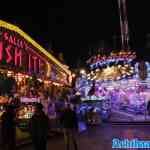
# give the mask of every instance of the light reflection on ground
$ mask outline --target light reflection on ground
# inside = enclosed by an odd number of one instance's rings
[[[111,150],[112,139],[115,138],[119,138],[121,139],[126,138],[130,139],[137,138],[140,140],[150,140],[149,127],[149,125],[145,126],[146,125],[118,125],[104,124],[97,127],[89,128],[88,131],[84,132],[79,136],[78,140],[80,148],[79,150]],[[64,148],[63,137],[57,137],[50,139],[48,145],[49,149],[58,150],[65,150]],[[32,150],[31,145],[24,147],[18,149],[20,150]],[[74,148],[70,149],[73,150],[73,149]]]

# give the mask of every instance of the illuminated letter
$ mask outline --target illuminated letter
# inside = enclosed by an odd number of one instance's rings
[[[29,48],[28,44],[24,41],[25,50],[28,50]]]
[[[8,56],[6,60],[7,63],[10,63],[12,59],[12,57],[10,51],[12,46],[10,44],[6,49],[7,56]]]
[[[22,55],[21,50],[18,50],[18,48],[15,48],[15,63],[16,67],[18,63],[17,64],[18,61],[17,61],[19,57],[19,65],[20,67],[22,64]]]
[[[4,34],[4,39],[7,40],[8,40],[8,33],[6,31]]]
[[[14,43],[12,44],[17,45],[16,39],[15,35],[13,38],[12,36],[13,42]]]
[[[0,42],[0,62],[2,59],[3,53],[2,55],[3,49],[3,44],[4,43]]]
[[[121,146],[120,142],[121,144],[120,140],[115,138],[115,139],[112,140],[112,148],[121,148]]]
[[[23,48],[23,41],[21,39],[20,43],[18,40],[18,42],[21,48]]]
[[[10,36],[9,39],[9,43],[14,44],[14,41],[12,36]]]

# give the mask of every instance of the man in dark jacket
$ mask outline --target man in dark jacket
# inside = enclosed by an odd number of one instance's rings
[[[35,114],[34,114],[29,122],[29,129],[31,136],[32,140],[35,150],[46,150],[47,144],[47,139],[49,127],[49,120],[45,113],[44,113],[42,109],[43,109],[43,108],[42,104],[38,103],[37,105],[36,103],[36,109]]]
[[[74,110],[71,109],[70,104],[68,104],[66,109],[65,109],[63,114],[62,117],[62,122],[64,129],[64,138],[65,142],[66,150],[69,150],[70,142],[71,139],[74,145],[74,149],[77,150],[78,150],[76,139],[76,134],[78,131],[78,124],[76,112],[74,107]]]
[[[3,150],[15,150],[16,144],[16,128],[15,117],[15,113],[14,109],[12,105],[7,105],[6,110],[6,112],[4,112],[1,118],[2,120],[2,126],[1,130],[2,134],[2,142]]]

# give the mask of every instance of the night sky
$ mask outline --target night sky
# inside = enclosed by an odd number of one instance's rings
[[[84,62],[88,57],[89,52],[92,48],[99,47],[102,40],[104,40],[108,48],[113,48],[113,37],[115,34],[118,38],[117,42],[119,43],[120,29],[119,15],[118,12],[117,0],[107,0],[91,1],[88,3],[87,1],[71,2],[63,1],[49,4],[47,7],[45,6],[38,8],[34,8],[27,12],[16,9],[11,9],[13,10],[8,16],[8,12],[6,15],[6,11],[1,11],[0,17],[4,20],[17,25],[25,32],[27,33],[34,39],[42,46],[47,49],[51,47],[56,55],[60,52],[63,52],[67,64],[72,67],[75,67],[77,62],[79,58]],[[145,49],[146,41],[146,36],[150,31],[150,11],[148,1],[127,0],[128,22],[129,22],[130,38],[131,38],[130,43],[131,48],[137,51],[139,55],[144,56],[150,60],[148,55],[149,53],[147,49]]]

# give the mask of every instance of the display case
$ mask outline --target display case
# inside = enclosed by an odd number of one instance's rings
[[[33,115],[35,111],[35,107],[34,103],[25,103],[21,104],[21,105],[16,111],[17,126],[21,129],[23,130],[27,130],[28,128],[28,123],[30,119]]]

